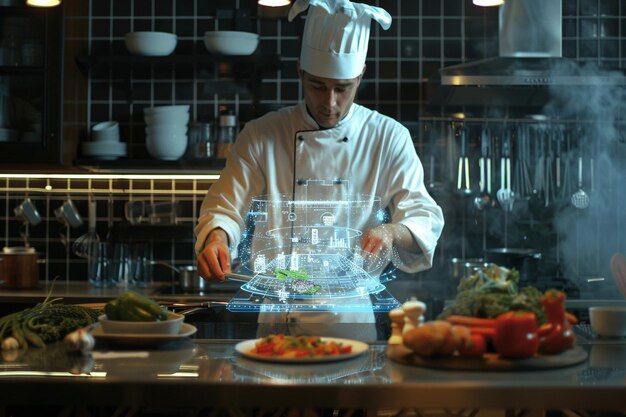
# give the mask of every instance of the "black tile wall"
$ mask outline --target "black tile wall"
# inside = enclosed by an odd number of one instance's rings
[[[302,19],[290,24],[286,19],[258,18],[256,0],[90,0],[89,32],[84,40],[92,54],[125,54],[124,33],[134,30],[159,30],[175,32],[179,37],[178,54],[205,53],[201,35],[208,30],[234,28],[234,10],[247,11],[251,17],[237,21],[261,35],[259,54],[279,54],[282,65],[280,70],[263,72],[256,102],[244,83],[217,68],[200,70],[186,66],[144,68],[119,66],[95,68],[88,78],[88,103],[66,96],[66,106],[87,106],[84,129],[98,121],[114,119],[120,122],[124,140],[129,142],[130,158],[143,159],[148,158],[144,142],[142,110],[146,106],[177,103],[191,104],[192,120],[215,120],[224,106],[235,110],[241,124],[265,111],[297,102],[302,97],[295,68],[299,47],[298,35],[302,29]],[[369,0],[363,2],[387,8],[393,17],[393,26],[386,32],[373,24],[366,74],[357,101],[397,119],[416,130],[416,141],[423,140],[419,123],[429,121],[434,111],[428,107],[426,82],[441,67],[497,55],[497,8],[477,8],[470,0]],[[625,67],[626,45],[626,0],[563,0],[563,56],[582,61],[592,61],[614,67]],[[45,245],[49,260],[47,278],[70,275],[75,278],[82,276],[84,261],[70,255],[67,263],[66,250],[58,234],[59,226],[50,214],[65,196],[40,193],[32,196],[45,212],[46,225],[32,228],[33,243]],[[440,263],[452,256],[473,256],[445,237],[473,232],[460,210],[450,209],[440,257]],[[115,223],[124,223],[123,205],[130,198],[146,198],[126,193],[109,195],[102,193],[98,195],[99,213],[98,231],[102,236],[107,234],[107,215],[112,209]],[[11,215],[12,209],[24,196],[19,193],[8,193],[4,208],[0,207],[0,227],[5,237],[5,244],[19,244],[19,226]],[[186,263],[193,260],[192,243],[190,238],[168,242],[154,242],[158,258]],[[201,193],[177,196],[184,212],[180,220],[190,231],[195,221]],[[434,152],[428,143],[416,143],[428,169],[427,156]],[[79,25],[86,17],[67,15],[66,26]],[[81,194],[76,197],[80,209],[85,210],[86,194]],[[437,166],[437,175],[453,172],[453,168]],[[183,189],[188,183],[177,179],[175,189]],[[442,109],[435,115],[444,116],[455,109]],[[491,228],[504,221],[496,215]],[[505,116],[506,111],[490,111],[491,118],[495,114]],[[110,196],[114,199],[113,210],[106,201]],[[73,237],[84,230],[70,231]]]

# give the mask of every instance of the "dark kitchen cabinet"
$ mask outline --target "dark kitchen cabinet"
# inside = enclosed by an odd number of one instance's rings
[[[26,7],[24,2],[13,2],[11,6],[0,6],[0,162],[17,163],[32,162],[61,163],[62,149],[61,125],[62,121],[62,71],[63,11],[62,6],[48,8]]]

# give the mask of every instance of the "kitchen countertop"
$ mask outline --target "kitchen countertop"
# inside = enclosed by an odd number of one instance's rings
[[[428,369],[392,362],[386,355],[387,345],[383,341],[371,343],[366,353],[353,359],[323,364],[278,364],[253,361],[240,356],[234,349],[237,340],[191,338],[172,342],[158,348],[113,348],[98,344],[95,356],[69,355],[61,344],[51,344],[44,350],[30,349],[16,359],[0,361],[0,392],[4,406],[34,404],[80,404],[104,407],[132,406],[141,409],[165,410],[172,407],[240,411],[242,416],[249,407],[272,408],[325,408],[385,410],[446,408],[479,409],[521,409],[539,412],[550,409],[609,410],[626,410],[626,339],[610,340],[595,339],[583,325],[576,328],[579,346],[589,354],[585,361],[576,365],[550,370],[520,371],[463,371]],[[122,355],[147,354],[147,358],[100,357],[107,352]]]
[[[117,297],[127,290],[132,290],[155,299],[166,301],[185,301],[189,302],[202,301],[226,301],[230,299],[233,293],[228,291],[220,292],[215,291],[203,294],[184,293],[178,294],[169,294],[166,290],[171,288],[171,284],[163,282],[153,284],[145,288],[121,286],[117,287],[99,288],[92,287],[87,281],[58,281],[54,283],[50,282],[40,282],[37,288],[31,289],[8,289],[0,288],[0,303],[35,303],[43,301],[51,290],[51,298],[63,298],[65,302],[74,303],[104,302]]]

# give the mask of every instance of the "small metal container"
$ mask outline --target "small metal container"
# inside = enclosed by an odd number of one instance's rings
[[[207,286],[207,281],[199,275],[195,266],[186,266],[178,268],[179,274],[179,279],[180,285],[183,291],[190,292],[202,292],[206,290]]]

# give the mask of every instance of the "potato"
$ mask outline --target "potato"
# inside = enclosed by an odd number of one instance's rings
[[[403,338],[404,345],[419,355],[427,357],[437,355],[440,349],[444,343],[452,325],[448,321],[436,320],[427,322],[404,333]]]
[[[438,349],[437,354],[441,356],[450,356],[463,347],[470,343],[471,337],[470,331],[466,326],[453,325],[448,329],[443,345]]]

